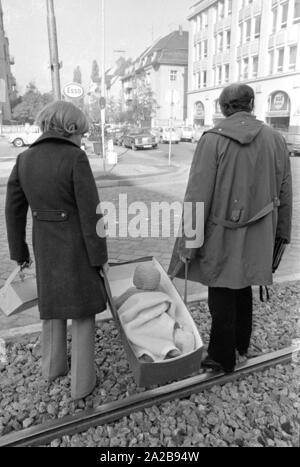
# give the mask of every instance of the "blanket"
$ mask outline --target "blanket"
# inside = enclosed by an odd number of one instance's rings
[[[178,350],[174,343],[175,310],[175,306],[169,296],[162,292],[153,291],[136,294],[128,298],[119,309],[118,312],[123,328],[128,339],[131,343],[138,358],[144,354],[148,355],[155,361],[164,360],[168,352],[172,350]]]

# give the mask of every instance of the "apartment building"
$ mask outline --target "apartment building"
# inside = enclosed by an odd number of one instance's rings
[[[222,118],[218,101],[218,97],[225,86],[234,82],[243,82],[253,87],[256,94],[256,105],[255,112],[258,118],[277,128],[300,131],[300,0],[201,0],[194,5],[188,18],[190,22],[188,100],[188,121],[197,126],[212,125]]]
[[[0,0],[0,123],[11,120],[11,107],[10,100],[14,98],[16,94],[16,81],[14,77],[11,72],[11,67],[14,63],[14,59],[10,56],[9,49],[9,43],[8,39],[5,34],[3,20],[3,14],[2,5]]]
[[[125,108],[129,109],[137,86],[138,81],[144,80],[144,82],[149,84],[157,104],[155,115],[152,120],[152,126],[168,126],[171,115],[175,126],[182,125],[187,117],[187,93],[188,71],[188,32],[179,27],[179,29],[156,41],[147,49],[128,67],[122,80],[123,84],[123,96]]]

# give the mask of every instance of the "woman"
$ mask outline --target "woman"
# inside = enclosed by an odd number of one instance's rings
[[[80,148],[82,135],[88,131],[88,122],[84,114],[72,103],[57,101],[46,106],[40,113],[37,120],[43,134],[29,149],[19,155],[8,182],[6,204],[6,218],[8,238],[11,259],[23,264],[30,261],[29,251],[26,241],[26,224],[28,205],[31,209],[33,218],[33,247],[36,264],[36,270],[40,317],[42,321],[42,371],[44,379],[51,381],[68,372],[67,353],[67,319],[72,319],[71,394],[74,400],[87,396],[95,388],[96,376],[94,365],[94,346],[95,314],[106,310],[106,293],[100,273],[101,268],[107,270],[107,252],[106,239],[97,236],[96,225],[102,216],[96,213],[99,200],[96,184],[86,154]]]

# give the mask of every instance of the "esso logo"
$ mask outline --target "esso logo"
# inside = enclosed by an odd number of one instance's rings
[[[65,85],[63,89],[63,94],[68,98],[74,98],[74,99],[82,97],[84,93],[83,87],[80,84],[76,83],[70,83],[66,85]]]

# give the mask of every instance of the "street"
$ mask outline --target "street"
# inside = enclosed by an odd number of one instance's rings
[[[128,205],[133,202],[138,201],[144,202],[149,209],[151,202],[167,202],[182,201],[187,183],[188,169],[179,175],[171,173],[159,178],[159,171],[168,164],[168,154],[167,145],[161,145],[158,150],[133,151],[125,148],[120,148],[120,165],[135,167],[137,164],[147,166],[152,170],[156,169],[158,175],[154,177],[146,184],[142,185],[120,186],[101,188],[101,177],[98,181],[99,191],[101,201],[109,201],[118,207],[119,195],[127,195]],[[168,268],[175,237],[163,238],[161,236],[157,238],[132,238],[108,239],[109,256],[110,260],[127,261],[146,256],[155,256],[161,263],[164,268]],[[275,277],[289,277],[300,272],[299,264],[300,254],[300,158],[294,156],[291,161],[294,191],[294,209],[292,243],[288,248],[278,271]],[[14,267],[14,263],[10,261],[7,243],[4,214],[5,193],[6,189],[4,183],[0,189],[0,288]],[[173,154],[172,163],[188,168],[195,148],[194,144],[182,143],[173,147]],[[16,156],[21,151],[0,142],[0,180],[3,174],[2,165],[12,164]],[[203,292],[206,288],[194,283],[190,283],[188,292],[191,295]],[[19,325],[16,317],[7,318],[1,326],[7,328]],[[36,314],[34,313],[26,319],[26,325],[37,321]],[[29,216],[28,229],[28,240],[31,244],[31,220]],[[92,166],[98,163],[98,156],[91,156],[90,161]],[[181,293],[183,290],[183,281],[176,281],[176,285]],[[21,314],[25,318],[27,312]]]

